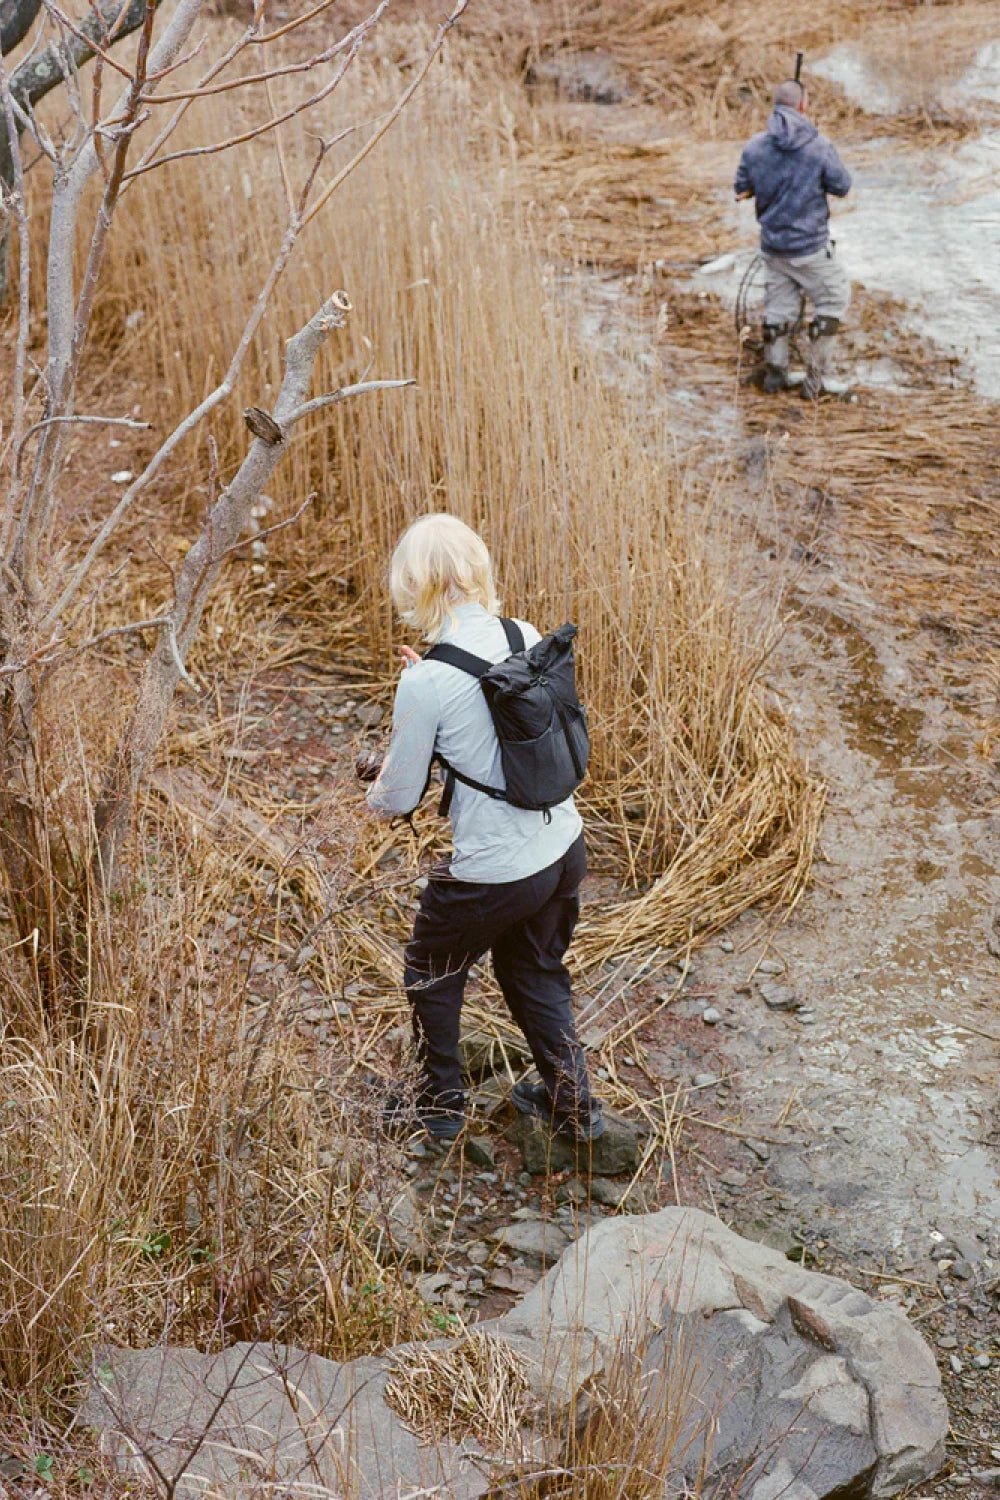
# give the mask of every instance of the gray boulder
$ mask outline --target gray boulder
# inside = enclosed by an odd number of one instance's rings
[[[481,1469],[473,1464],[480,1451],[474,1443],[424,1445],[382,1399],[391,1366],[387,1358],[364,1358],[342,1365],[288,1347],[240,1343],[213,1356],[182,1348],[106,1351],[82,1413],[85,1422],[104,1431],[106,1444],[126,1472],[147,1477],[157,1468],[175,1487],[177,1500],[216,1494],[231,1500],[252,1500],[277,1494],[287,1498],[349,1495],[364,1500],[421,1492],[472,1500],[486,1492]]]
[[[933,1353],[899,1309],[873,1300],[840,1279],[804,1270],[763,1245],[743,1239],[707,1213],[670,1207],[654,1214],[606,1219],[567,1249],[557,1266],[492,1328],[537,1365],[540,1389],[568,1398],[589,1372],[598,1377],[625,1342],[642,1351],[642,1397],[651,1421],[663,1421],[667,1388],[672,1408],[677,1405],[678,1360],[686,1370],[686,1418],[669,1429],[678,1459],[671,1483],[693,1482],[704,1461],[712,1489],[749,1500],[819,1500],[834,1493],[881,1498],[929,1478],[942,1466],[948,1417]]]
[[[933,1353],[897,1307],[876,1302],[837,1279],[804,1270],[697,1210],[672,1208],[650,1215],[606,1219],[564,1250],[557,1265],[506,1314],[479,1329],[511,1347],[548,1414],[524,1443],[544,1463],[561,1461],[557,1433],[571,1423],[580,1441],[604,1422],[603,1462],[615,1461],[607,1443],[636,1428],[608,1417],[628,1407],[663,1454],[663,1496],[688,1486],[736,1500],[816,1500],[888,1496],[931,1477],[941,1465],[948,1420]],[[381,1397],[392,1356],[340,1365],[287,1348],[240,1344],[215,1356],[176,1349],[110,1350],[83,1407],[84,1421],[105,1431],[125,1466],[141,1469],[145,1452],[170,1476],[187,1464],[180,1498],[217,1486],[232,1500],[279,1492],[288,1499],[316,1495],[318,1485],[367,1500],[427,1489],[459,1499],[487,1494],[499,1455],[488,1460],[473,1441],[424,1443],[410,1433]],[[619,1407],[599,1400],[619,1380]]]

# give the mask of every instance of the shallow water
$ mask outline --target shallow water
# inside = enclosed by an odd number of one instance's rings
[[[871,289],[891,294],[907,302],[913,327],[959,357],[984,395],[1000,398],[1000,131],[993,124],[977,138],[952,149],[912,152],[891,141],[873,141],[853,163],[856,186],[844,209],[837,214],[834,231],[850,273]],[[841,45],[812,65],[813,71],[840,84],[849,98],[872,114],[893,115],[925,101],[926,82],[918,86],[904,73],[886,76],[857,43]],[[942,80],[933,86],[932,104],[944,111],[975,114],[977,107],[1000,107],[1000,39],[981,46],[970,66],[954,81]]]

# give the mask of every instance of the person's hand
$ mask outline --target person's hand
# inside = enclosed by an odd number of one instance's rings
[[[421,659],[420,655],[410,646],[404,645],[399,648],[399,653],[402,664],[404,668],[410,667],[419,663]]]

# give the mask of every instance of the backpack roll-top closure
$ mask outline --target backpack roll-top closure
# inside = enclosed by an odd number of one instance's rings
[[[441,814],[449,811],[456,779],[488,796],[526,810],[542,811],[548,819],[551,808],[569,797],[584,777],[590,752],[585,712],[576,695],[573,643],[577,627],[567,623],[526,650],[517,622],[504,619],[502,623],[512,654],[502,662],[493,664],[449,643],[442,643],[425,652],[425,659],[442,661],[477,678],[485,695],[497,735],[505,783],[504,789],[489,786],[467,776],[439,755],[435,756],[446,772]]]

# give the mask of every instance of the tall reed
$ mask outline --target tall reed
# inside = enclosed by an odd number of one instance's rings
[[[391,138],[343,188],[326,223],[286,279],[253,365],[216,434],[226,458],[244,441],[238,412],[246,399],[265,405],[278,368],[277,330],[295,327],[332,284],[344,284],[357,308],[345,343],[331,353],[325,379],[343,384],[371,362],[377,374],[414,376],[417,389],[324,414],[295,444],[281,481],[287,497],[317,491],[319,509],[279,544],[285,568],[277,592],[319,655],[336,650],[333,630],[324,646],[323,611],[342,613],[342,576],[349,576],[373,661],[388,666],[393,629],[384,581],[387,558],[403,526],[426,509],[450,509],[482,530],[496,556],[507,608],[548,627],[570,617],[579,625],[583,682],[593,719],[595,751],[591,801],[607,847],[623,857],[631,880],[646,881],[664,869],[728,806],[739,825],[742,789],[772,760],[795,765],[790,742],[759,731],[774,718],[763,705],[755,678],[774,636],[776,600],[740,572],[734,540],[709,501],[713,473],[693,474],[676,451],[657,377],[634,370],[629,392],[616,387],[581,335],[579,274],[547,261],[537,209],[518,189],[518,140],[533,127],[511,83],[482,62],[438,73]],[[218,157],[185,191],[146,195],[120,227],[114,286],[126,305],[143,309],[145,331],[129,361],[144,361],[168,408],[191,402],[216,375],[249,303],[280,211],[280,178],[263,147],[261,170],[250,172],[235,156]],[[759,819],[739,859],[797,838],[789,823],[815,806],[808,779],[796,776],[794,796],[776,795],[773,816]],[[347,109],[375,108],[386,85],[375,70],[358,82]],[[222,130],[221,109],[207,107],[196,126],[208,139]]]

